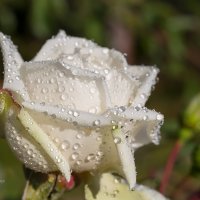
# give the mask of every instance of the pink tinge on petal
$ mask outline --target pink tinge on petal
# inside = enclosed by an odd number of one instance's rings
[[[70,181],[67,181],[65,177],[63,176],[59,176],[58,181],[61,185],[63,187],[67,190],[70,190],[74,188],[75,184],[75,179],[73,175],[71,175]]]

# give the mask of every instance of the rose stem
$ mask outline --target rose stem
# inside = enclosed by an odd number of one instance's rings
[[[179,140],[177,140],[171,152],[170,153],[168,158],[167,161],[164,171],[160,186],[159,191],[163,194],[164,194],[167,186],[168,185],[171,174],[174,167],[175,162],[180,151],[183,143]]]

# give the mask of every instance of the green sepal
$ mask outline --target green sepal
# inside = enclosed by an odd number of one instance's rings
[[[27,179],[26,185],[22,199],[23,200],[57,200],[61,198],[65,191],[65,189],[58,184],[57,174],[45,174],[37,172],[27,169],[25,169],[25,172]]]
[[[1,90],[0,93],[0,128],[1,126],[0,134],[0,138],[4,138],[4,128],[8,112],[11,106],[14,105],[14,102],[11,96],[8,91],[4,90]]]

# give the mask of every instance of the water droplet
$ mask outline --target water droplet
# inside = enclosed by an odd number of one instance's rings
[[[121,142],[121,138],[117,137],[114,138],[114,143],[116,144],[120,144]]]
[[[99,126],[100,124],[100,120],[95,120],[93,123],[94,126]]]
[[[143,100],[144,98],[145,100],[146,96],[145,94],[141,94],[140,96]]]
[[[94,160],[95,156],[94,154],[89,154],[86,158],[87,162],[88,161]]]
[[[134,108],[136,111],[140,111],[141,108],[139,106],[135,106]]]
[[[69,90],[71,92],[75,91],[74,90],[74,88],[70,87]]]
[[[61,143],[60,147],[62,150],[66,150],[69,149],[70,145],[69,141],[65,140]]]
[[[60,92],[60,93],[65,91],[65,87],[63,86],[59,86],[58,88],[58,92]]]
[[[72,160],[76,160],[79,156],[80,155],[76,152],[74,152],[74,154],[73,152],[71,156]]]
[[[65,112],[65,108],[61,108],[61,112]]]
[[[161,120],[163,119],[163,116],[160,114],[159,113],[156,117],[156,119],[160,121]]]
[[[60,78],[64,77],[64,72],[60,72],[58,73],[59,77],[62,77]]]
[[[81,160],[77,160],[76,163],[77,165],[81,165],[82,161]]]
[[[11,84],[13,81],[12,79],[9,79],[8,82],[9,83]]]
[[[66,101],[66,98],[64,94],[63,93],[60,97],[60,99],[64,101],[65,99]]]
[[[42,90],[42,93],[46,94],[48,92],[48,88],[42,88],[41,92]]]
[[[78,112],[74,111],[73,115],[74,117],[78,117],[79,115],[79,113]]]
[[[50,83],[53,83],[51,84],[55,83],[55,78],[51,78],[50,81]]]
[[[53,140],[57,143],[59,143],[59,138],[56,138]]]
[[[68,56],[67,57],[68,60],[73,60],[75,58],[71,55],[70,55]]]
[[[37,80],[37,83],[41,83],[41,79],[39,77]]]
[[[78,150],[80,148],[80,144],[77,143],[73,145],[73,149],[75,150]]]
[[[14,77],[17,79],[15,80],[20,80],[20,77],[18,76]]]
[[[79,132],[76,136],[77,139],[81,139],[82,138],[82,134],[80,133]]]
[[[108,54],[109,50],[107,48],[103,48],[102,52],[105,54]]]
[[[145,115],[143,118],[144,121],[145,119],[145,122],[148,118],[149,117]]]
[[[90,113],[95,113],[93,114],[97,113],[97,109],[95,108],[91,108],[87,111]]]
[[[90,88],[90,93],[93,94],[95,93],[95,88]]]

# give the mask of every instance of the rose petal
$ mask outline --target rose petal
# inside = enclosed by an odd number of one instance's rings
[[[143,107],[144,108],[135,107],[131,107],[127,109],[125,109],[127,110],[119,115],[121,115],[125,118],[130,120],[131,121],[125,125],[127,126],[124,126],[124,133],[125,131],[128,139],[129,137],[129,142],[133,149],[137,149],[145,144],[152,142],[155,144],[159,144],[160,138],[160,128],[163,123],[164,118],[163,115],[152,110],[148,110],[147,108]]]
[[[123,171],[127,181],[128,181],[130,187],[132,190],[135,186],[136,182],[136,174],[135,163],[134,159],[133,152],[129,146],[129,145],[124,134],[120,128],[118,128],[112,131],[114,143],[115,143],[117,148],[119,157],[121,162],[122,167],[122,171]]]
[[[33,60],[34,61],[54,60],[55,60],[59,58],[64,54],[68,54],[70,55],[75,53],[76,49],[78,49],[84,47],[94,47],[96,44],[92,42],[82,38],[67,36],[64,31],[60,31],[57,35],[51,39],[48,40],[43,46],[39,52],[35,57]]]
[[[55,142],[52,142],[47,134],[47,133],[44,132],[38,124],[25,109],[21,109],[19,114],[18,117],[20,120],[23,126],[26,127],[28,133],[33,137],[35,141],[39,143],[39,144],[45,151],[54,162],[54,164],[56,164],[58,168],[63,174],[65,177],[67,181],[69,181],[71,176],[70,167],[68,161],[63,155],[54,143]]]
[[[20,77],[19,70],[23,62],[23,61],[20,55],[17,50],[17,49],[14,45],[11,40],[2,33],[0,31],[0,45],[2,49],[4,64],[4,79],[3,88],[6,89],[7,89],[13,92],[13,94],[18,101],[19,104],[22,100],[21,98],[29,100],[29,98],[23,83]],[[21,97],[18,96],[20,95]]]
[[[123,125],[124,133],[126,133],[129,138],[130,145],[132,146],[133,150],[148,143],[152,142],[158,144],[160,139],[160,135],[159,133],[160,127],[163,123],[164,118],[162,114],[156,112],[148,109],[144,107],[143,108],[135,107],[131,107],[127,109],[124,107],[120,107],[112,110],[108,110],[108,111],[101,115],[90,114],[90,113],[80,111],[63,109],[63,107],[53,106],[27,102],[24,102],[23,105],[24,106],[37,112],[44,112],[51,116],[54,116],[59,119],[65,120],[69,120],[73,122],[75,121],[78,125],[85,126],[94,126],[94,125],[103,127],[104,126],[110,126],[119,124]],[[78,113],[78,115],[76,114],[73,113]]]
[[[126,74],[135,82],[133,83],[137,82],[137,86],[135,90],[136,90],[130,101],[132,106],[141,105],[139,106],[144,106],[149,96],[153,86],[154,86],[156,82],[156,78],[159,71],[157,68],[153,67],[131,66],[129,66],[126,71]]]
[[[41,62],[25,63],[21,70],[21,77],[25,84],[28,89],[31,101],[40,103],[45,102],[46,104],[57,105],[61,105],[66,108],[80,110],[94,113],[98,113],[106,110],[107,106],[107,101],[106,92],[101,77],[94,74],[78,68],[70,68],[68,69],[62,66],[59,62],[47,61],[45,62]]]
[[[28,134],[27,135],[27,130],[25,128],[21,123],[17,117],[19,110],[13,107],[9,112],[7,121],[5,125],[5,129],[6,137],[8,143],[15,153],[17,155],[18,159],[22,161],[26,167],[33,169],[33,170],[45,173],[57,170],[57,167],[48,155],[44,150],[38,143],[38,142],[33,139],[33,137]]]
[[[60,120],[55,118],[55,116],[49,116],[44,113],[35,112],[28,109],[28,112],[33,120],[37,123],[40,128],[48,135],[50,140],[56,145],[59,151],[69,163],[72,170],[76,172],[88,171],[93,170],[96,165],[96,157],[98,153],[101,142],[98,138],[99,138],[100,134],[96,126],[90,127],[83,126],[77,125],[75,121],[72,121],[68,119],[64,121],[65,120]]]
[[[107,48],[105,48],[98,46],[96,46],[92,48],[84,48],[80,49],[79,57],[81,57],[84,64],[84,66],[82,67],[89,68],[102,70],[105,69],[116,69],[122,70],[127,67],[127,63],[125,58],[122,53],[113,49],[111,50]]]
[[[135,91],[135,86],[131,80],[129,78],[123,71],[116,70],[112,69],[107,75],[105,80],[107,85],[108,91],[111,101],[111,107],[118,106],[127,106],[129,105],[130,97],[133,96],[133,95]]]

